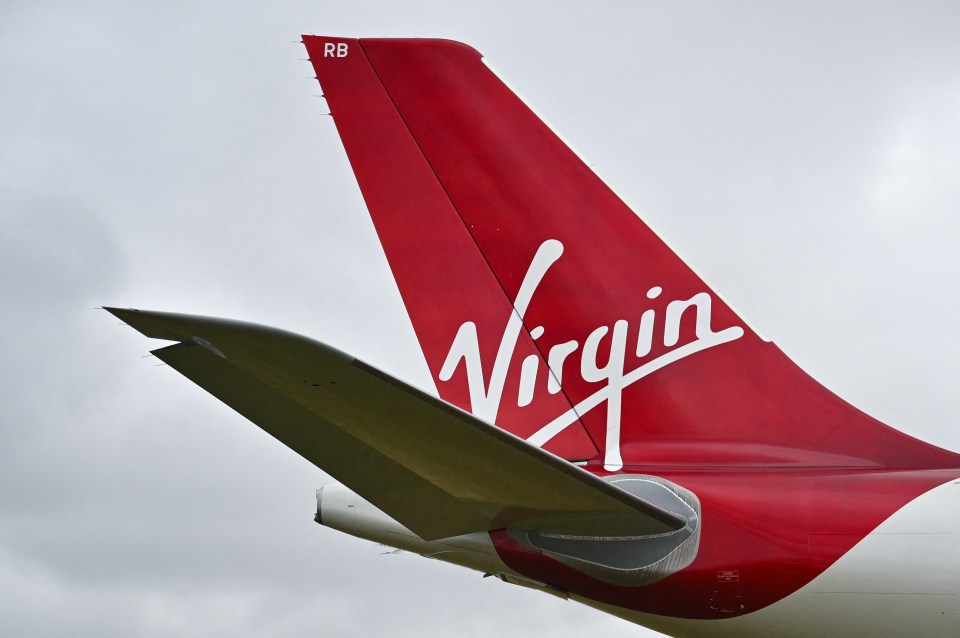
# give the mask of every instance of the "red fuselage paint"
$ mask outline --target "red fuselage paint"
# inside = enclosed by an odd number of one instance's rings
[[[894,512],[924,492],[959,476],[960,469],[910,470],[848,470],[844,469],[732,470],[647,468],[627,468],[660,476],[693,491],[700,498],[702,533],[698,554],[692,565],[656,583],[642,587],[620,587],[594,580],[554,560],[519,545],[503,531],[491,533],[491,539],[503,561],[513,569],[533,579],[569,593],[630,610],[690,619],[721,619],[757,611],[793,593],[827,569]]]

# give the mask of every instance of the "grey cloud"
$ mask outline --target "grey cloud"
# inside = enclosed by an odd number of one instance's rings
[[[468,635],[654,635],[600,613],[416,557],[380,555],[380,548],[332,533],[312,523],[313,490],[328,478],[145,353],[153,344],[93,307],[108,304],[226,316],[281,326],[330,343],[425,388],[431,381],[326,109],[297,40],[300,32],[451,37],[471,42],[662,233],[748,316],[818,378],[871,413],[931,442],[960,448],[953,397],[960,346],[950,341],[957,309],[957,102],[960,86],[954,3],[922,3],[611,3],[600,9],[579,3],[372,3],[288,2],[261,8],[215,3],[5,3],[0,21],[0,328],[5,340],[0,382],[0,631],[9,635],[365,635],[369,634]]]

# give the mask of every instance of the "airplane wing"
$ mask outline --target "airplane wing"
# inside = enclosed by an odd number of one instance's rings
[[[159,312],[105,308],[145,336],[179,342],[152,353],[424,539],[429,540],[505,528],[573,535],[635,536],[665,533],[683,528],[687,521],[499,428],[326,345],[289,332],[258,325],[206,317]]]

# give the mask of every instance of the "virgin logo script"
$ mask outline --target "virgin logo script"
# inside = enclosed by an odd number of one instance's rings
[[[553,395],[561,390],[566,360],[580,350],[580,376],[587,382],[604,384],[592,394],[535,432],[526,440],[540,447],[592,409],[606,402],[607,413],[604,467],[610,471],[620,470],[623,466],[620,447],[622,393],[629,385],[675,362],[699,352],[740,338],[745,331],[737,325],[713,333],[711,326],[712,296],[702,291],[687,300],[673,300],[666,306],[661,343],[670,349],[657,357],[649,358],[655,339],[656,311],[648,308],[641,315],[639,327],[632,331],[627,320],[617,320],[612,327],[600,325],[587,336],[582,345],[576,340],[553,345],[547,354],[548,373],[545,391]],[[495,422],[500,406],[509,367],[521,332],[524,328],[524,316],[537,289],[549,269],[562,255],[564,247],[558,240],[547,240],[540,246],[527,271],[514,303],[514,310],[508,318],[492,368],[485,370],[480,354],[476,323],[467,321],[460,326],[439,374],[440,381],[450,381],[463,360],[473,414],[485,420]],[[528,406],[536,395],[540,355],[531,353],[521,364],[517,406]],[[695,313],[695,340],[678,346],[681,319],[688,310]],[[635,352],[642,364],[631,370],[625,370],[626,351],[631,333],[635,336]],[[598,347],[609,332],[609,358],[602,368],[597,361]],[[656,299],[663,291],[658,285],[647,291],[647,299]],[[530,337],[535,340],[544,334],[544,327],[538,326],[530,330]]]

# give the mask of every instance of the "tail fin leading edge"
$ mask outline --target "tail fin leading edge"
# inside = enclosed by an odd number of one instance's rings
[[[486,66],[478,52],[463,44],[441,40],[303,38],[441,397],[567,459],[588,459],[613,472],[626,465],[930,466],[952,455],[893,430],[843,402],[804,373],[773,344],[763,341]]]

